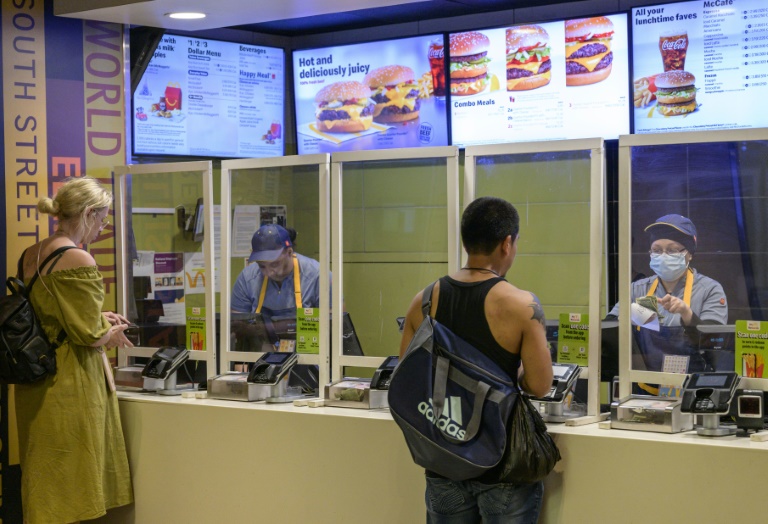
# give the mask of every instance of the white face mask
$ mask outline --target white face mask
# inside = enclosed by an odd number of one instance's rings
[[[653,271],[664,281],[673,281],[678,279],[686,272],[688,265],[684,251],[683,253],[673,254],[664,253],[651,255],[650,266]]]

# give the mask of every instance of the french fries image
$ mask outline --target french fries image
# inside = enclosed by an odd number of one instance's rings
[[[634,107],[641,108],[648,106],[652,101],[656,99],[655,90],[656,92],[655,86],[653,83],[653,77],[642,77],[634,81]]]
[[[433,95],[433,89],[431,72],[427,72],[422,75],[418,80],[419,98],[428,98]]]

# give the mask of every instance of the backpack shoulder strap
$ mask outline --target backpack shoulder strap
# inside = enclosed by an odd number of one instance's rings
[[[23,272],[23,261],[26,253],[28,249],[25,249],[19,259],[17,267],[17,273],[19,280],[24,281]]]
[[[70,249],[76,249],[78,246],[64,246],[55,250],[50,254],[46,258],[40,265],[37,272],[33,276],[27,288],[27,293],[30,293],[33,285],[37,279],[41,269],[45,267],[48,263],[51,260],[57,256]]]
[[[433,288],[439,280],[430,284],[423,290],[422,303],[422,308],[423,316],[425,317],[429,316],[430,311],[432,302],[432,296]]]

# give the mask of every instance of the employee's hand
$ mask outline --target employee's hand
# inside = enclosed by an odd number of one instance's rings
[[[114,312],[108,311],[103,313],[111,325],[128,324],[131,322],[127,318]]]
[[[690,324],[693,314],[691,308],[680,298],[668,294],[659,300],[659,304],[670,313],[679,314],[684,325]]]

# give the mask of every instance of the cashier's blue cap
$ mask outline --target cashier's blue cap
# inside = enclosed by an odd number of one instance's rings
[[[285,248],[292,247],[292,243],[288,231],[279,225],[273,224],[268,224],[260,227],[254,234],[252,238],[252,252],[249,258],[249,262],[260,261],[271,261],[277,259]]]
[[[693,254],[695,252],[697,243],[697,231],[695,226],[692,221],[688,218],[678,214],[668,214],[659,218],[653,223],[646,227],[645,231],[649,232],[652,243],[659,239],[666,239],[675,241],[683,245],[689,253]]]

